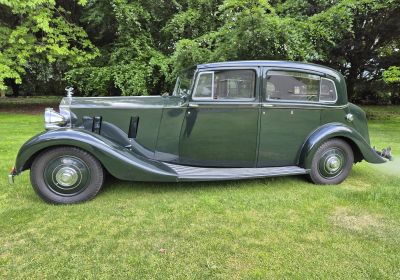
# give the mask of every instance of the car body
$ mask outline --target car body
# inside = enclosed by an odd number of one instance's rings
[[[362,160],[372,163],[384,163],[391,155],[376,152],[370,145],[366,115],[361,109],[348,101],[344,77],[338,72],[330,68],[314,64],[279,61],[233,61],[198,65],[193,72],[186,73],[178,78],[173,95],[126,97],[74,97],[70,94],[61,101],[59,113],[47,108],[45,115],[47,130],[35,136],[24,144],[19,151],[11,177],[30,168],[32,184],[41,197],[52,203],[72,203],[86,200],[94,196],[101,187],[102,181],[97,183],[97,187],[84,195],[94,176],[103,177],[102,169],[120,180],[173,182],[182,181],[228,180],[262,177],[305,174],[314,182],[320,184],[337,184],[345,179],[353,164]],[[91,162],[96,162],[96,170],[91,170]]]

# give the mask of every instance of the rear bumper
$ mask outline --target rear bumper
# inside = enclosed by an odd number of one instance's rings
[[[373,148],[374,152],[380,156],[380,157],[390,160],[388,161],[392,161],[393,160],[392,151],[391,147],[388,147],[381,150],[383,151],[378,151],[374,146]]]

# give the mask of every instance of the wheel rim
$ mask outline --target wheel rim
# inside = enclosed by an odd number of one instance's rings
[[[334,148],[328,149],[322,156],[319,161],[318,166],[319,171],[320,175],[324,177],[324,178],[331,179],[336,177],[341,174],[346,163],[346,158],[345,153],[342,149],[338,148]]]
[[[83,191],[87,186],[90,176],[90,171],[88,167],[84,161],[77,157],[71,156],[63,156],[54,159],[49,162],[46,166],[44,170],[44,179],[46,184],[51,191],[57,194],[64,196],[70,196],[75,195]]]

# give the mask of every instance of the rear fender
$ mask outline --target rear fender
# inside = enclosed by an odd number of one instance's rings
[[[341,123],[329,123],[320,127],[311,134],[308,138],[304,144],[300,155],[299,162],[300,166],[307,169],[311,168],[311,163],[314,155],[320,145],[324,142],[332,138],[341,138],[348,142],[354,150],[355,146],[361,154],[362,159],[364,159],[370,163],[383,163],[387,161],[384,159],[375,152],[361,134],[352,128]]]
[[[40,133],[29,140],[21,147],[16,160],[16,172],[20,173],[24,170],[29,169],[31,164],[36,156],[42,151],[48,148],[59,146],[70,146],[79,148],[84,150],[91,154],[98,159],[106,170],[115,177],[122,180],[141,181],[176,181],[176,173],[170,168],[161,162],[148,159],[136,154],[128,149],[102,136],[83,129],[57,129]]]

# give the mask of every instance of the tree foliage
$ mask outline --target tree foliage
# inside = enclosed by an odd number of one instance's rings
[[[386,70],[384,71],[383,76],[384,81],[389,84],[400,84],[400,67],[396,66],[391,66]]]
[[[0,0],[1,9],[0,42],[0,89],[5,89],[5,79],[11,79],[17,84],[22,83],[21,76],[28,72],[38,64],[50,64],[64,62],[67,66],[74,67],[78,67],[98,56],[98,50],[87,37],[85,30],[81,27],[73,23],[69,19],[70,16],[68,12],[63,6],[58,4],[53,0],[32,0],[28,1],[20,0]],[[87,1],[81,0],[77,4],[84,5]]]
[[[93,40],[100,43],[108,42],[103,47],[102,59],[95,61],[90,65],[69,71],[66,76],[68,81],[77,85],[84,94],[93,95],[106,95],[110,93],[126,95],[141,95],[156,92],[165,79],[168,68],[165,55],[158,49],[151,33],[153,17],[141,1],[114,0],[116,1],[94,1],[88,4],[82,18],[88,29],[97,30],[97,33],[92,32]],[[108,22],[110,24],[105,27],[104,22]],[[113,37],[111,41],[109,36]]]
[[[279,15],[274,7],[266,1],[258,0],[245,1],[241,0],[226,0],[219,6],[217,15],[219,20],[220,26],[216,29],[190,40],[179,40],[174,56],[175,69],[186,66],[188,58],[193,63],[212,61],[246,59],[278,59],[312,61],[324,61],[328,56],[327,49],[334,46],[336,40],[341,38],[340,33],[336,32],[338,29],[347,31],[345,16],[336,13],[337,20],[333,19],[329,20],[321,18],[320,14],[302,19],[293,17]],[[333,31],[331,26],[334,20],[337,24],[337,30]]]
[[[400,13],[400,1],[396,0],[349,0],[339,2],[334,8],[338,7],[349,11],[351,27],[350,32],[343,33],[342,39],[337,41],[334,47],[330,52],[330,59],[326,61],[327,64],[341,71],[346,77],[350,96],[354,97],[357,84],[370,82],[381,79],[382,70],[393,64],[400,64],[400,54],[397,43],[400,36],[400,21],[398,16]],[[393,47],[392,51],[388,51],[391,45]]]
[[[25,81],[41,80],[51,77],[63,84],[68,83],[75,85],[82,95],[129,95],[158,94],[170,88],[177,73],[195,64],[214,61],[252,59],[273,59],[315,62],[333,67],[345,74],[348,82],[350,96],[354,99],[362,99],[365,93],[360,85],[377,83],[394,71],[390,66],[400,66],[399,42],[400,38],[400,1],[396,0],[218,0],[159,0],[155,1],[137,0],[82,0],[78,1],[58,0],[23,0],[14,1],[0,0],[0,65],[0,87]]]

